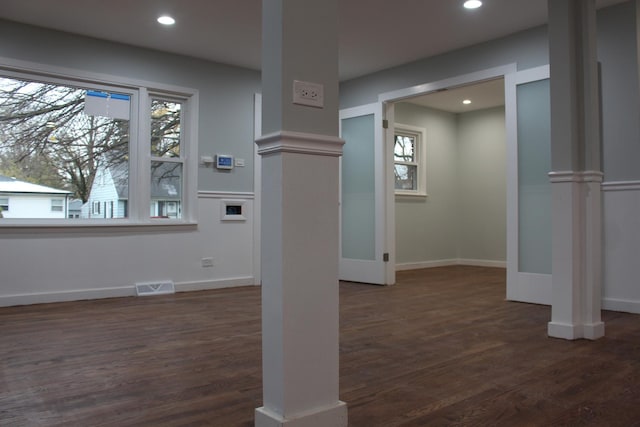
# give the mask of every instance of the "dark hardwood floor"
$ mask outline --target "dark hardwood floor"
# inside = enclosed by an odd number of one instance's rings
[[[350,283],[341,283],[341,399],[348,403],[350,426],[640,426],[640,315],[603,312],[608,336],[596,342],[547,339],[546,328],[551,308],[504,301],[505,270],[473,267],[448,267],[399,273],[397,286],[381,287]],[[253,409],[261,405],[260,288],[251,287],[141,298],[127,298],[4,308],[0,308],[0,426],[253,426]]]

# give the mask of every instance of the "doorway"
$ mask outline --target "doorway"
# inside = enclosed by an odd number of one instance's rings
[[[394,102],[395,121],[394,128],[395,229],[396,233],[396,270],[404,270],[451,265],[466,265],[506,267],[506,147],[504,78],[497,78],[447,88]]]

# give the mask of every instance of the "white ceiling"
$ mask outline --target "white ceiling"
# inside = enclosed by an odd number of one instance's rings
[[[261,30],[261,0],[0,0],[0,17],[11,20],[118,42],[181,54],[254,69],[260,69]],[[500,37],[546,23],[547,0],[485,0],[482,8],[472,11],[465,10],[460,0],[340,0],[340,80],[345,80],[440,53]],[[162,27],[154,21],[162,13],[172,14],[178,22],[172,28]],[[600,7],[626,0],[597,0]]]

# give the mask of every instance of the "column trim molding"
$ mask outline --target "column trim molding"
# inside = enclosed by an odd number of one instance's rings
[[[589,171],[553,171],[548,174],[551,183],[564,183],[568,182],[583,183],[591,182],[602,183],[604,179],[604,173],[600,171],[587,170]]]
[[[279,153],[292,153],[338,157],[342,156],[344,140],[335,136],[289,131],[283,130],[260,137],[255,141],[258,146],[258,153],[264,156]]]

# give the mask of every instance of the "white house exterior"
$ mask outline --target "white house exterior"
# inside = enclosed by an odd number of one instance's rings
[[[92,185],[88,201],[82,208],[82,218],[124,218],[128,216],[129,175],[127,165],[113,165],[108,167],[99,167]],[[176,172],[171,163],[162,164],[153,171],[150,189],[150,216],[155,217],[176,219],[181,217],[181,202],[182,186],[181,171]]]
[[[62,219],[67,218],[69,204],[72,194],[71,192],[35,184],[0,175],[0,205],[1,213],[3,218],[28,218],[51,219]]]

